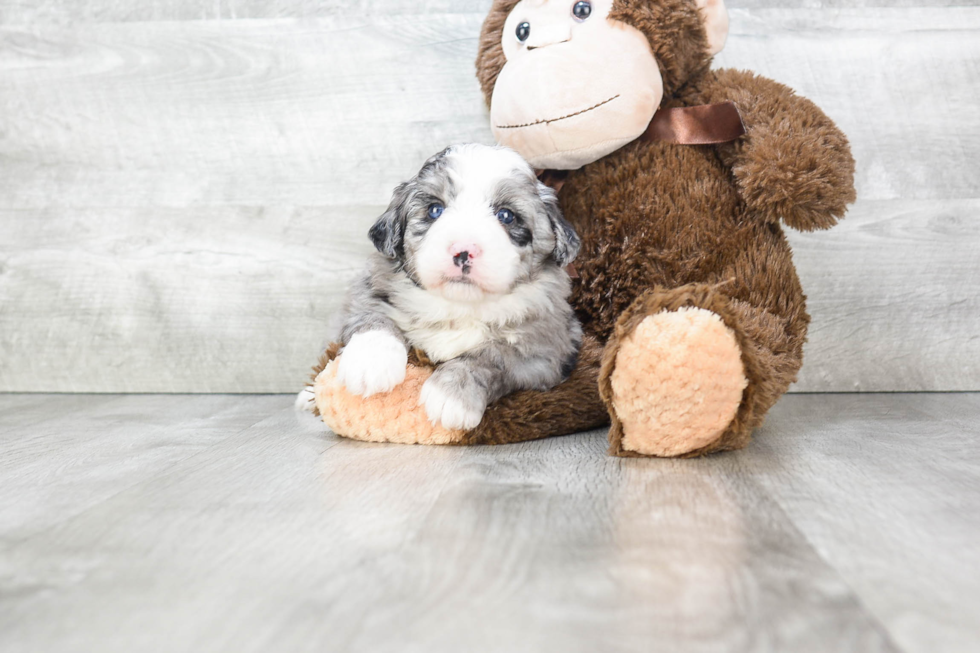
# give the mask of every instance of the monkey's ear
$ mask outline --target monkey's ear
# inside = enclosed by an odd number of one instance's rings
[[[389,258],[396,259],[403,256],[404,235],[407,222],[408,204],[411,193],[409,182],[404,182],[394,189],[391,201],[387,209],[378,219],[369,231],[369,236],[377,250]]]
[[[703,17],[707,34],[710,53],[714,55],[720,52],[724,47],[729,30],[729,20],[728,13],[723,0],[696,0],[697,5]]]
[[[571,224],[565,220],[560,209],[556,193],[550,187],[538,182],[538,192],[543,202],[548,220],[555,237],[555,246],[553,252],[553,258],[560,267],[565,267],[574,260],[580,250],[580,239]]]

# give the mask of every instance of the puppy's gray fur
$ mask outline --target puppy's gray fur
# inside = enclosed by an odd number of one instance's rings
[[[509,150],[475,145],[452,146],[429,159],[413,179],[396,187],[388,208],[369,231],[376,250],[367,269],[350,290],[340,339],[345,346],[340,362],[361,336],[364,344],[360,353],[350,352],[351,366],[344,375],[349,389],[360,395],[389,390],[404,378],[403,353],[396,348],[420,347],[433,359],[441,362],[423,389],[422,399],[431,420],[450,428],[475,428],[489,402],[519,389],[548,389],[563,381],[575,367],[582,331],[567,300],[571,283],[563,268],[576,256],[580,242],[570,225],[562,217],[554,191],[538,182],[530,167]],[[498,222],[491,228],[484,217],[483,228],[505,230],[512,252],[505,253],[515,269],[506,271],[512,280],[507,290],[474,302],[452,302],[427,288],[420,274],[420,252],[434,223],[427,215],[430,204],[437,201],[449,210],[470,184],[485,184],[490,212],[508,207],[516,216],[512,224]],[[486,170],[494,179],[471,179],[474,170]],[[474,166],[477,159],[493,165]],[[389,354],[378,354],[387,344]]]

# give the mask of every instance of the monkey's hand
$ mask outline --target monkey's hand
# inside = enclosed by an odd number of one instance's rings
[[[788,87],[745,71],[721,70],[716,72],[716,83],[705,91],[709,102],[734,101],[739,108],[747,134],[735,142],[720,147],[722,158],[731,168],[742,196],[751,211],[772,223],[781,220],[791,227],[804,231],[830,228],[844,215],[847,205],[855,201],[854,178],[855,163],[846,137],[814,103],[797,95]]]

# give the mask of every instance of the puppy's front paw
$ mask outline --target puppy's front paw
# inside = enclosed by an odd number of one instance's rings
[[[407,349],[401,341],[389,332],[378,330],[355,334],[341,352],[336,379],[345,386],[350,393],[367,397],[374,394],[388,392],[404,381],[407,367]]]
[[[438,369],[424,384],[420,393],[419,404],[424,406],[430,421],[451,430],[469,430],[475,428],[481,421],[487,406],[485,401],[479,396],[479,392],[468,383],[460,381],[457,375],[441,373]]]

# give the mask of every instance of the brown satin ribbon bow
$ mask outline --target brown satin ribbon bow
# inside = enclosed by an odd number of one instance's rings
[[[730,142],[744,135],[746,131],[737,107],[734,102],[728,101],[714,104],[661,109],[657,111],[639,140],[650,141],[661,141],[683,145],[706,145]],[[553,188],[557,193],[560,189],[570,171],[563,170],[537,170],[537,174],[540,181]]]
[[[733,141],[746,133],[739,111],[734,102],[729,101],[715,104],[661,109],[656,112],[647,129],[640,138],[647,141],[661,141],[685,145],[703,145],[724,143]]]

